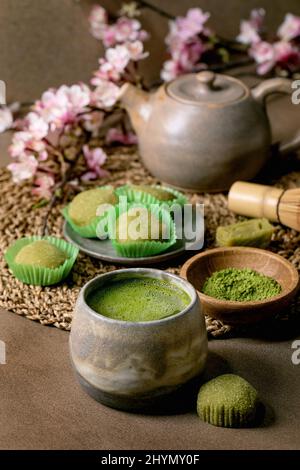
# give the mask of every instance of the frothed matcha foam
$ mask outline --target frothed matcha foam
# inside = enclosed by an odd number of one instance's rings
[[[158,320],[178,313],[186,308],[189,304],[191,300],[188,294],[174,283],[164,280],[148,277],[136,276],[113,281],[93,292],[88,297],[87,302],[90,307],[97,312],[107,317],[118,320],[137,322],[150,321]]]

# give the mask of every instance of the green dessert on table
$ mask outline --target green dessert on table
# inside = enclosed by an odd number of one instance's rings
[[[258,402],[258,395],[256,390],[246,380],[239,376],[232,374],[224,374],[204,384],[200,389],[197,401],[197,411],[200,418],[204,421],[213,425],[217,426],[234,428],[245,427],[253,425],[256,417]]]
[[[45,286],[56,284],[68,276],[76,260],[78,253],[78,249],[73,245],[61,239],[49,236],[45,237],[33,236],[19,239],[12,244],[5,253],[5,258],[11,270],[16,278],[25,283],[34,285]]]
[[[48,268],[56,268],[65,262],[67,256],[65,252],[47,240],[38,240],[26,245],[20,250],[15,258],[15,263],[20,264],[38,266]]]
[[[214,298],[223,300],[244,302],[251,301],[261,301],[279,295],[282,289],[279,283],[274,279],[249,268],[240,269],[234,268],[227,268],[222,270],[214,272],[205,282],[202,289],[203,293]]]
[[[176,197],[173,193],[167,190],[162,187],[155,186],[139,185],[130,185],[131,190],[136,191],[140,191],[149,194],[153,196],[157,199],[161,201],[172,201],[177,198]]]
[[[131,207],[128,211],[121,214],[117,221],[116,234],[116,238],[119,243],[126,243],[129,241],[136,241],[145,242],[151,240],[156,240],[163,241],[163,235],[167,229],[166,224],[148,209],[141,211],[140,216],[137,212],[136,207]],[[136,220],[137,224],[134,224]]]
[[[83,237],[90,238],[97,238],[97,226],[99,222],[104,214],[107,207],[117,204],[118,198],[114,191],[113,187],[109,186],[105,186],[84,191],[76,195],[69,205],[63,210],[63,214],[74,230]],[[103,213],[99,213],[99,209],[101,212],[101,206],[103,206]]]
[[[128,184],[121,187],[116,190],[118,196],[126,196],[129,203],[130,202],[134,202],[150,204],[153,203],[164,203],[168,205],[176,204],[176,203],[182,206],[187,202],[187,198],[181,193],[175,189],[158,185],[144,185]]]
[[[225,226],[218,227],[216,233],[216,241],[219,246],[251,246],[263,248],[269,245],[274,229],[267,219],[262,218],[260,219],[253,219]]]
[[[109,213],[108,219],[113,216],[114,220],[112,224],[109,220],[109,235],[113,245],[118,253],[126,257],[133,258],[150,256],[162,253],[176,243],[176,231],[174,222],[171,217],[169,212],[161,207],[153,208],[145,204],[132,204],[124,208],[117,206]]]
[[[91,293],[87,298],[87,302],[90,307],[97,312],[107,317],[118,320],[136,322],[150,321],[159,320],[177,314],[186,308],[190,302],[190,298],[187,293],[175,284],[165,280],[147,277],[135,276],[114,281],[96,291]]]

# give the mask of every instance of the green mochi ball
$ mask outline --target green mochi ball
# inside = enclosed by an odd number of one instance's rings
[[[96,216],[97,208],[102,204],[109,204],[114,205],[117,203],[118,199],[114,192],[114,188],[97,188],[84,191],[75,196],[75,197],[69,205],[68,208],[68,212],[69,216],[76,225],[80,226],[84,226],[89,225]]]
[[[204,384],[200,389],[197,401],[197,411],[200,418],[206,422],[217,426],[233,428],[246,427],[252,424],[255,420],[258,402],[258,395],[256,390],[243,378],[233,374],[224,374]]]
[[[133,242],[157,241],[163,241],[163,234],[166,228],[164,223],[149,210],[144,208],[141,212],[134,207],[123,213],[118,217],[116,225],[116,238],[119,243]],[[136,234],[132,233],[136,227]]]
[[[35,266],[36,267],[52,268],[56,268],[60,266],[64,263],[67,258],[66,253],[47,240],[39,240],[28,244],[21,248],[15,258],[15,262],[19,264]]]
[[[161,201],[171,201],[177,198],[176,197],[176,196],[170,192],[163,188],[154,187],[145,185],[130,185],[130,188],[135,191],[140,191],[151,195],[157,199]]]

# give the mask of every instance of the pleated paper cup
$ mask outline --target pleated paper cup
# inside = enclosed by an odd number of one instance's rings
[[[165,205],[169,207],[174,204],[178,204],[182,206],[187,203],[187,198],[180,192],[172,188],[162,186],[158,185],[154,185],[150,186],[156,189],[161,189],[173,195],[175,199],[168,201],[162,200],[144,191],[131,188],[130,185],[125,185],[116,189],[116,193],[119,197],[122,196],[126,196],[129,203],[133,203],[152,204],[160,204]]]
[[[165,240],[127,240],[121,241],[116,239],[110,231],[109,234],[111,240],[114,247],[119,254],[125,257],[132,258],[146,257],[155,255],[164,252],[176,243],[176,229],[175,224],[167,210],[158,205],[155,208],[147,204],[132,203],[127,206],[127,210],[134,208],[145,208],[157,217],[168,228],[170,235],[169,239]],[[125,212],[119,205],[113,208],[108,214],[109,230],[114,226],[114,221],[118,222],[120,215]],[[112,216],[115,219],[112,221]]]
[[[56,284],[66,278],[70,272],[76,260],[79,250],[73,245],[59,238],[48,236],[44,237],[38,236],[32,236],[19,239],[12,245],[8,249],[5,254],[5,259],[14,276],[21,281],[26,284],[45,286]],[[16,263],[15,259],[20,250],[25,246],[35,241],[39,241],[40,240],[47,240],[61,250],[67,255],[67,258],[61,266],[54,268],[43,267]]]

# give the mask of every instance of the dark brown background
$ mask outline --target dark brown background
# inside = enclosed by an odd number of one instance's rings
[[[219,373],[226,367],[249,380],[256,387],[267,406],[267,421],[264,427],[241,430],[229,430],[206,425],[200,421],[194,411],[180,415],[158,417],[129,414],[108,409],[92,400],[83,393],[74,379],[68,356],[68,333],[40,325],[10,313],[0,311],[0,339],[7,343],[7,365],[0,365],[0,449],[167,449],[296,449],[300,447],[299,411],[300,366],[291,364],[292,338],[300,333],[295,329],[288,338],[283,334],[276,340],[268,338],[212,340],[209,345],[211,353],[208,366],[210,370]],[[38,97],[45,88],[89,78],[96,66],[100,48],[98,43],[89,35],[86,18],[91,2],[67,0],[0,0],[0,78],[7,81],[9,100],[30,100]],[[265,6],[268,10],[268,21],[275,30],[287,10],[300,14],[300,5],[297,0],[243,1],[232,0],[180,1],[161,1],[155,2],[170,12],[183,14],[189,6],[200,6],[212,12],[211,24],[219,32],[228,36],[237,34],[239,18],[246,15],[253,6]],[[166,22],[151,12],[142,18],[146,28],[151,30],[152,36],[150,47],[152,54],[146,65],[149,69],[149,78],[156,78],[163,56],[162,39],[166,30]],[[298,128],[300,107],[292,106],[287,98],[274,103],[270,112],[276,137],[289,135],[292,129]],[[1,164],[7,162],[3,149],[0,153]],[[2,136],[2,150],[10,136]],[[118,5],[116,1],[107,1],[102,4]]]
[[[87,18],[92,4],[97,3],[97,0],[0,0],[0,79],[7,82],[8,99],[26,101],[36,99],[46,88],[64,83],[70,84],[79,80],[88,81],[92,73],[97,67],[97,61],[101,51],[100,43],[90,36]],[[300,15],[300,2],[296,0],[178,0],[150,0],[171,14],[184,14],[189,7],[198,6],[211,13],[210,26],[221,35],[227,37],[234,37],[238,34],[240,18],[247,18],[251,9],[255,7],[264,7],[267,11],[267,23],[271,31],[275,32],[285,13],[290,11]],[[146,59],[143,66],[150,80],[158,78],[161,64],[165,58],[165,49],[163,43],[168,27],[168,21],[150,10],[144,9],[141,17],[144,27],[151,32],[151,38],[147,45],[151,53],[150,58]],[[113,11],[118,10],[122,2],[115,0],[104,0],[99,3]]]

